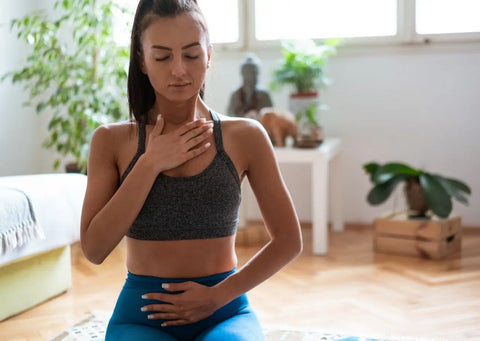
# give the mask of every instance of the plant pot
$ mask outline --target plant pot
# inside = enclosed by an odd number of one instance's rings
[[[323,141],[323,131],[320,120],[320,111],[322,107],[319,98],[318,92],[310,92],[306,93],[295,93],[290,95],[289,102],[289,109],[295,116],[297,124],[297,133],[295,147],[304,148],[317,148]]]
[[[406,199],[410,210],[415,213],[409,214],[409,218],[427,218],[426,211],[427,213],[428,209],[423,192],[422,188],[418,180],[408,180],[405,185],[404,190]]]
[[[67,163],[65,166],[65,169],[66,173],[81,173],[82,171],[81,167],[79,167],[76,163],[72,162],[71,163]]]

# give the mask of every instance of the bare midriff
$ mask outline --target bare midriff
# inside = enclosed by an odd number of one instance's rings
[[[235,235],[221,238],[188,240],[168,241],[160,241],[140,240],[126,237],[127,263],[127,267],[130,272],[137,275],[154,276],[168,278],[184,278],[201,277],[229,271],[236,267],[237,261],[234,244],[235,242]]]

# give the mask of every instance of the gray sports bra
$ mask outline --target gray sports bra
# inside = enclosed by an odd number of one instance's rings
[[[214,123],[214,135],[217,152],[211,164],[199,174],[186,177],[172,177],[160,173],[154,182],[143,206],[137,217],[126,235],[131,238],[143,240],[179,240],[217,238],[233,235],[236,231],[238,220],[238,211],[241,199],[241,190],[239,178],[235,166],[223,148],[221,123],[216,113],[210,110]],[[141,121],[139,127],[138,150],[120,180],[120,186],[140,156],[145,152],[145,146],[146,130],[145,123]]]

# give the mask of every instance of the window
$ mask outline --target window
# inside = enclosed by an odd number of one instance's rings
[[[197,0],[206,18],[209,27],[210,35],[210,39],[212,43],[224,44],[229,43],[236,43],[241,40],[239,28],[240,24],[239,15],[240,17],[240,9],[239,0]],[[130,44],[130,36],[131,26],[138,1],[126,0],[117,0],[117,4],[128,11],[122,13],[116,10],[115,38],[118,43],[124,45]]]
[[[269,40],[319,38],[348,37],[395,36],[397,31],[397,7],[396,0],[326,0],[255,0],[255,38],[260,41]]]
[[[480,1],[476,0],[417,0],[415,9],[416,19],[416,32],[420,34],[434,34],[457,33],[468,33],[480,31]]]
[[[239,0],[198,0],[198,3],[203,12],[209,26],[210,37],[211,43],[234,43],[240,41],[240,33],[239,29],[240,25],[239,16]]]
[[[480,0],[269,0],[197,0],[208,22],[211,42],[227,47],[243,47],[247,48],[268,46],[269,42],[287,39],[319,39],[335,37],[349,39],[350,44],[374,43],[381,42],[393,43],[397,42],[410,43],[430,41],[480,39],[480,21],[477,16],[480,11]],[[119,30],[117,41],[128,44],[130,28],[125,26]],[[121,4],[131,9],[130,17],[134,11],[138,1],[128,0],[117,0]],[[132,19],[126,21],[131,23]]]

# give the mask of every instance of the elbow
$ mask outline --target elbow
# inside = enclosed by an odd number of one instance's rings
[[[102,264],[104,260],[105,260],[107,255],[106,255],[100,251],[97,245],[97,247],[91,243],[88,242],[86,236],[82,235],[80,239],[81,248],[84,255],[87,260],[94,264],[98,265]]]
[[[301,234],[297,234],[293,235],[289,234],[277,239],[282,246],[283,251],[282,252],[286,259],[290,262],[301,254],[303,250],[303,243]]]
[[[297,242],[293,243],[292,250],[293,248],[292,254],[293,252],[293,258],[295,258],[299,256],[302,253],[303,249],[303,242],[301,234],[296,239],[296,241]]]
[[[87,260],[96,265],[101,265],[106,258],[106,257],[98,252],[99,251],[95,252],[95,250],[92,250],[89,248],[83,243],[82,244],[82,249],[83,253]]]
[[[300,229],[298,229],[296,233],[288,238],[289,241],[292,258],[293,259],[297,257],[302,253],[303,249],[303,241],[302,234]]]

